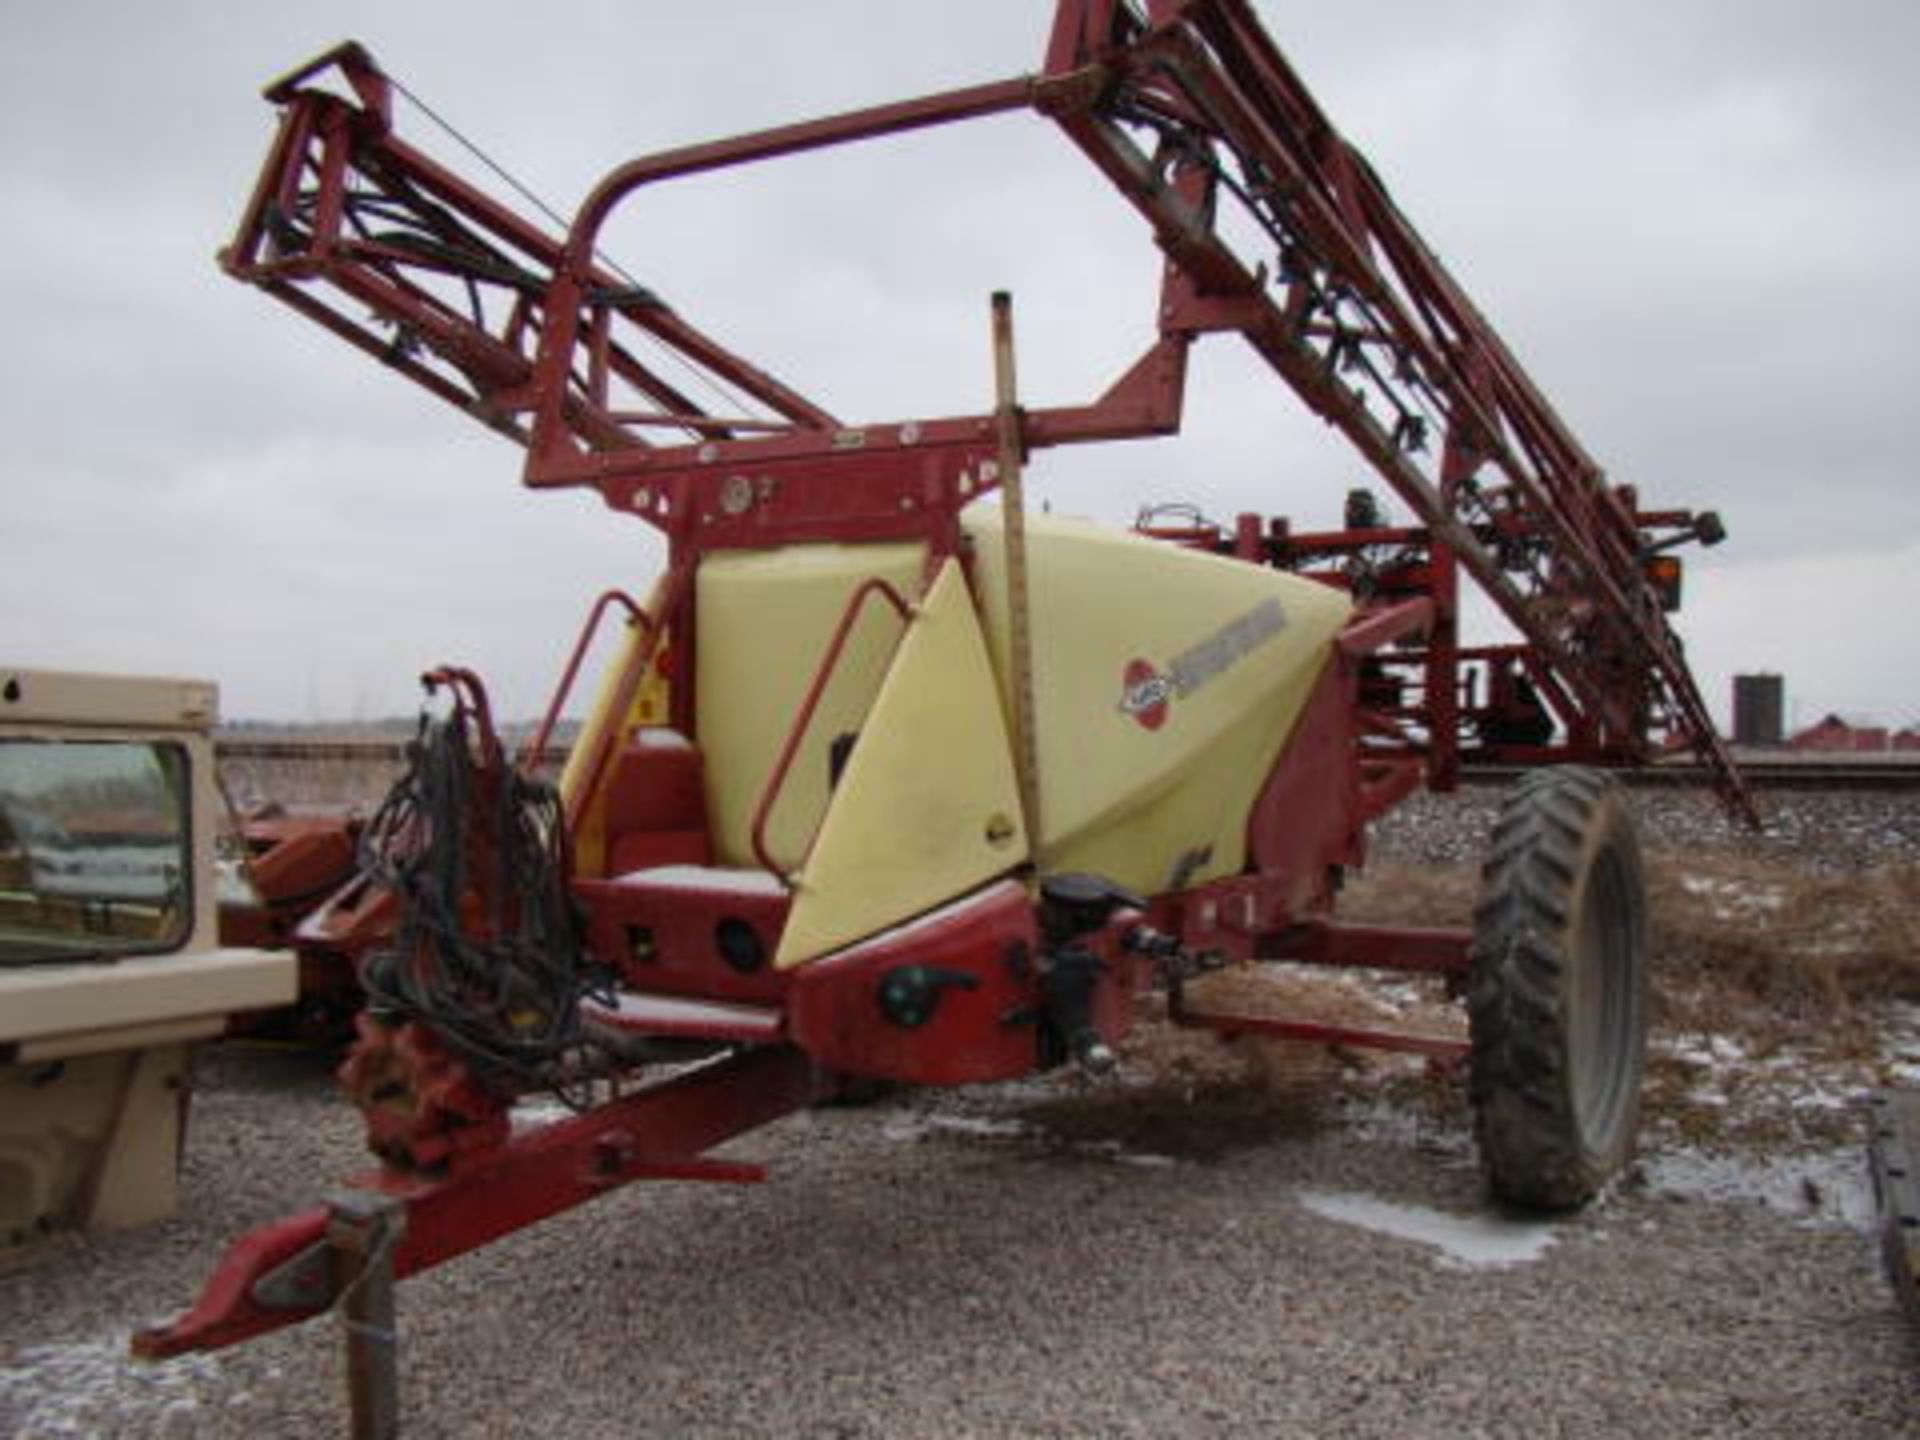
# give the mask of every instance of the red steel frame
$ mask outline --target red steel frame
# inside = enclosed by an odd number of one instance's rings
[[[829,1091],[810,1063],[796,1050],[770,1049],[750,1052],[564,1121],[516,1136],[475,1165],[443,1179],[421,1179],[382,1168],[352,1182],[404,1202],[407,1218],[405,1236],[393,1261],[399,1278],[420,1272],[640,1178],[755,1183],[765,1177],[759,1167],[705,1158],[706,1150],[803,1107]],[[196,1305],[172,1322],[136,1333],[133,1353],[149,1360],[229,1345],[323,1313],[337,1297],[326,1266],[326,1208],[314,1208],[251,1232],[232,1245]]]
[[[924,541],[932,564],[959,553],[959,511],[999,485],[999,412],[850,426],[706,335],[598,253],[608,217],[652,184],[1012,110],[1038,111],[1090,158],[1146,220],[1164,254],[1156,334],[1138,360],[1089,404],[1017,412],[1022,449],[1173,434],[1181,424],[1188,349],[1207,334],[1238,333],[1308,407],[1343,434],[1419,520],[1305,536],[1244,516],[1230,534],[1199,524],[1156,533],[1352,589],[1358,606],[1284,756],[1253,806],[1249,873],[1152,898],[1144,920],[1191,951],[1458,976],[1467,968],[1465,932],[1340,925],[1328,918],[1339,869],[1363,858],[1365,824],[1422,784],[1450,786],[1465,743],[1504,757],[1637,764],[1673,748],[1694,748],[1736,812],[1753,814],[1644,571],[1649,555],[1708,528],[1684,512],[1641,513],[1631,488],[1610,485],[1239,0],[1059,0],[1043,72],[649,156],[608,173],[559,238],[506,209],[394,133],[394,84],[358,45],[341,46],[268,88],[281,127],[223,265],[524,447],[526,484],[587,487],[670,538],[670,568],[648,610],[610,593],[592,618],[617,603],[645,636],[612,701],[625,714],[649,665],[666,661],[673,724],[694,734],[694,573],[704,552],[816,541]],[[398,1268],[408,1274],[637,1177],[754,1179],[750,1171],[701,1159],[707,1148],[830,1089],[788,1027],[841,1023],[825,967],[800,992],[774,976],[712,992],[737,1002],[726,1027],[678,1015],[693,1036],[768,1040],[714,1067],[485,1151],[436,1181],[381,1173],[363,1182],[403,1198],[410,1212]],[[224,1344],[312,1314],[332,1298],[325,1285],[276,1309],[324,1239],[323,1211],[262,1230],[236,1244],[193,1312],[136,1343],[152,1356]],[[1175,1018],[1223,1031],[1375,1044],[1457,1059],[1460,1042],[1194,1010],[1175,986]],[[1482,587],[1522,636],[1517,645],[1464,647],[1456,635],[1461,571]],[[1559,741],[1517,745],[1509,734],[1517,674],[1558,723]],[[904,613],[906,599],[873,581],[854,595],[786,746],[789,755],[861,602],[877,592]],[[662,358],[736,398],[730,414],[706,410],[663,372]],[[1144,970],[1105,935],[1101,962],[1128,994]],[[589,762],[589,794],[609,768],[612,738]],[[780,781],[786,753],[761,798],[754,845]],[[313,82],[330,71],[345,81],[346,96]]]
[[[1630,489],[1611,485],[1400,211],[1363,158],[1343,141],[1241,0],[1154,1],[1143,13],[1117,0],[1060,0],[1043,72],[645,157],[614,169],[585,200],[565,239],[551,238],[393,134],[391,85],[362,48],[344,45],[266,91],[285,110],[275,149],[224,261],[232,274],[256,283],[528,448],[524,479],[533,487],[584,485],[669,534],[677,561],[707,550],[821,539],[928,539],[940,555],[954,548],[957,510],[996,484],[993,414],[850,427],[695,329],[657,297],[598,258],[597,239],[612,213],[652,184],[799,153],[1025,108],[1050,117],[1143,214],[1165,254],[1157,339],[1107,391],[1088,405],[1026,411],[1020,431],[1025,448],[1171,434],[1179,428],[1188,347],[1208,333],[1238,333],[1315,413],[1340,430],[1419,518],[1429,539],[1435,613],[1425,644],[1422,731],[1433,784],[1451,785],[1458,765],[1457,571],[1471,575],[1522,635],[1534,677],[1566,735],[1565,753],[1598,763],[1642,763],[1673,748],[1695,749],[1736,811],[1753,814],[1641,565],[1651,541]],[[708,413],[642,357],[651,348],[740,395],[751,416]],[[1241,254],[1220,219],[1232,207],[1267,244],[1258,257]],[[356,102],[304,83],[337,66]]]

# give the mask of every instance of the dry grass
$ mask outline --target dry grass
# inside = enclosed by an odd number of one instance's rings
[[[1458,864],[1418,865],[1395,861],[1377,861],[1350,879],[1340,899],[1340,913],[1343,919],[1377,924],[1423,926],[1469,926],[1480,883],[1478,867]]]
[[[292,809],[353,806],[371,814],[404,768],[400,763],[375,760],[225,759],[220,764],[221,777],[236,804],[244,810],[270,802]]]
[[[1648,867],[1648,890],[1660,976],[1669,1000],[1682,1010],[1720,1011],[1729,1005],[1785,1022],[1846,1021],[1859,1009],[1895,1001],[1920,1001],[1920,864],[1886,864],[1851,875],[1809,873],[1784,864],[1725,855],[1668,857]]]
[[[1648,1122],[1666,1136],[1711,1147],[1733,1139],[1787,1149],[1853,1144],[1859,1121],[1851,1106],[1805,1103],[1810,1090],[1838,1094],[1888,1082],[1887,1025],[1892,1002],[1920,1003],[1920,865],[1893,862],[1846,875],[1772,857],[1706,850],[1646,855],[1655,1022],[1663,1039],[1649,1056],[1645,1091]],[[1129,1042],[1130,1059],[1154,1079],[1143,1096],[1102,1104],[1089,1100],[1037,1119],[1097,1137],[1142,1123],[1174,1154],[1231,1149],[1240,1141],[1314,1124],[1323,1106],[1356,1082],[1413,1110],[1458,1116],[1464,1094],[1437,1069],[1371,1052],[1249,1041],[1222,1048],[1203,1035],[1148,1025]],[[1224,972],[1194,997],[1225,1010],[1441,1033],[1464,1029],[1462,1007],[1402,982],[1375,988],[1348,976],[1282,966]],[[1469,926],[1480,881],[1473,866],[1388,863],[1353,881],[1343,899],[1343,917],[1384,924]],[[1174,1138],[1183,1117],[1200,1128],[1183,1153]],[[1729,1061],[1704,1060],[1727,1042]]]
[[[1070,1150],[1147,1152],[1206,1164],[1239,1150],[1309,1136],[1331,1122],[1343,1097],[1355,1093],[1392,1094],[1419,1110],[1457,1110],[1461,1094],[1452,1065],[1402,1053],[1244,1036],[1224,1042],[1210,1030],[1167,1023],[1161,997],[1144,999],[1142,1021],[1126,1039],[1122,1084],[1086,1083],[1022,1109],[1020,1119]],[[1248,965],[1221,971],[1190,983],[1186,998],[1195,1009],[1464,1038],[1464,1014],[1436,981],[1417,979],[1382,987],[1354,975],[1295,965]]]
[[[1808,1038],[1810,1030],[1841,1047],[1861,1015],[1893,1001],[1920,1002],[1920,863],[1885,864],[1839,876],[1774,859],[1715,853],[1650,853],[1645,864],[1656,999],[1660,1018],[1679,1028],[1712,1031],[1737,1030],[1759,1041]],[[1468,866],[1417,867],[1388,862],[1355,881],[1344,898],[1343,915],[1379,923],[1468,925],[1480,880]]]

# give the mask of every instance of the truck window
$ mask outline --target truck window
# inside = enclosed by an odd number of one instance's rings
[[[129,740],[79,741],[32,737],[0,738],[0,966],[97,959],[177,949],[188,937],[193,907],[187,759],[175,744]]]

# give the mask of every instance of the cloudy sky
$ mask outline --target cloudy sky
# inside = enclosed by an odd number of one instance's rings
[[[564,213],[618,160],[671,145],[1027,70],[1039,64],[1051,8],[1044,0],[509,4],[8,2],[0,11],[0,318],[0,662],[204,674],[221,682],[228,715],[314,720],[409,711],[421,667],[446,658],[481,668],[510,715],[537,710],[588,599],[608,583],[642,588],[662,553],[650,531],[582,496],[521,491],[518,452],[214,267],[271,132],[261,84],[348,35]],[[1899,723],[1920,717],[1920,488],[1913,485],[1914,363],[1901,358],[1920,328],[1911,225],[1920,214],[1920,127],[1907,71],[1920,41],[1920,8],[1894,0],[1654,0],[1296,5],[1260,0],[1269,29],[1602,463],[1655,502],[1720,508],[1732,540],[1692,559],[1683,633],[1716,711],[1736,670],[1783,672],[1793,721],[1840,709]],[[1157,264],[1142,224],[1042,119],[1018,116],[663,191],[611,237],[615,257],[700,324],[852,421],[967,412],[989,406],[988,294],[1015,291],[1024,398],[1042,405],[1090,399],[1148,341]],[[1360,466],[1227,338],[1199,347],[1180,440],[1042,455],[1031,484],[1053,507],[1123,521],[1145,500],[1191,500],[1222,516],[1246,507],[1328,523]]]

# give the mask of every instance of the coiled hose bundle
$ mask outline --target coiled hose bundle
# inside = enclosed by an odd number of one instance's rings
[[[392,947],[367,957],[361,977],[372,1008],[424,1021],[493,1080],[557,1087],[562,1060],[583,1044],[579,1002],[588,995],[611,1000],[608,978],[590,963],[581,944],[581,924],[568,887],[571,861],[563,807],[554,786],[505,762],[485,720],[476,726],[465,704],[443,718],[423,714],[406,773],[394,786],[362,834],[362,865],[399,900],[400,916]]]

